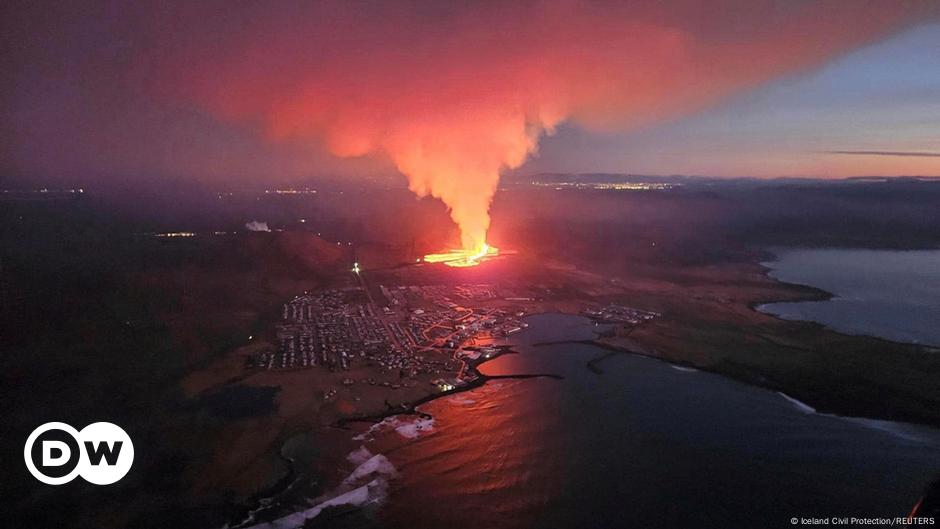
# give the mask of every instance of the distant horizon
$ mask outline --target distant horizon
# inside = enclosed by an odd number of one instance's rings
[[[36,182],[32,183],[12,181],[0,185],[0,193],[17,192],[55,192],[103,189],[150,189],[165,183],[181,184],[189,189],[201,188],[208,191],[244,189],[259,190],[306,185],[316,183],[364,183],[388,182],[401,184],[402,189],[406,189],[406,182],[401,175],[350,176],[320,175],[286,180],[268,180],[264,182],[229,184],[225,187],[222,182],[191,180],[184,177],[142,179],[132,183],[82,180],[78,179],[60,182]],[[827,183],[854,181],[895,180],[940,181],[940,175],[865,175],[830,177],[806,176],[777,176],[767,177],[745,176],[725,176],[686,174],[652,174],[601,172],[541,172],[502,176],[501,183],[522,183],[531,179],[571,177],[581,179],[598,178],[621,179],[653,179],[658,180],[675,179],[693,181],[733,181],[764,182],[797,181]]]

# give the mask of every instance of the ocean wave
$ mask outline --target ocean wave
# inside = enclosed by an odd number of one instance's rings
[[[354,470],[343,482],[344,485],[354,485],[363,481],[367,478],[374,476],[380,476],[383,478],[393,478],[397,476],[397,471],[387,457],[381,454],[377,454],[367,459]],[[361,449],[368,453],[362,446]]]
[[[905,423],[875,419],[848,417],[841,417],[844,419],[871,429],[882,431],[907,441],[922,443],[927,443],[928,441],[922,437],[908,430],[913,427]]]
[[[463,405],[471,405],[476,404],[477,401],[460,395],[459,394],[449,398],[449,402],[456,404]]]
[[[381,454],[372,455],[364,446],[348,454],[347,459],[355,463],[361,461],[349,476],[334,491],[317,499],[313,507],[287,515],[272,521],[251,526],[247,529],[294,529],[302,527],[306,521],[316,517],[326,508],[345,505],[361,507],[382,502],[388,494],[388,480],[397,476],[397,471],[387,457]]]
[[[374,456],[364,445],[359,448],[351,452],[347,456],[347,460],[354,464],[358,466],[362,464],[372,457]]]
[[[352,437],[352,440],[357,441],[371,441],[373,435],[377,430],[380,423],[375,423],[370,426],[369,429],[363,432]]]
[[[816,414],[822,416],[835,418],[851,422],[866,428],[876,430],[887,433],[901,439],[912,442],[923,443],[928,441],[910,430],[916,429],[915,426],[900,422],[857,417],[848,417],[834,414],[820,413],[813,407],[782,392],[776,392],[782,397],[792,404],[799,410],[806,414]]]
[[[399,421],[399,424],[394,427],[395,431],[401,436],[409,439],[413,439],[417,438],[423,434],[433,431],[434,419],[430,417],[422,417],[411,421]]]
[[[356,441],[371,441],[375,433],[393,430],[403,437],[410,439],[414,439],[419,437],[434,430],[434,419],[430,416],[425,417],[391,416],[373,425],[366,431],[351,438]]]
[[[776,393],[792,404],[800,411],[807,414],[813,414],[818,413],[816,409],[803,402],[784,393],[779,391]]]

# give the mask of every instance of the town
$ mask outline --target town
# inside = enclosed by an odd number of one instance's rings
[[[380,373],[397,372],[401,380],[426,374],[439,375],[435,382],[444,391],[472,380],[463,360],[478,360],[482,354],[488,357],[494,353],[493,342],[523,329],[528,325],[520,320],[526,313],[522,310],[479,306],[483,302],[507,299],[492,285],[479,285],[379,286],[374,300],[370,291],[360,286],[304,293],[296,296],[282,306],[281,320],[276,329],[276,349],[262,352],[250,359],[249,366],[258,369],[300,369],[318,366],[333,371],[348,370],[358,365],[376,366]]]
[[[643,322],[648,321],[661,316],[661,313],[613,304],[597,309],[585,309],[581,311],[582,315],[601,323],[620,323],[635,326]]]

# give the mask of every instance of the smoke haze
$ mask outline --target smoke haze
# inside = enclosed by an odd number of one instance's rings
[[[103,81],[95,84],[109,101],[143,99],[173,108],[195,108],[219,124],[235,124],[273,144],[305,145],[312,153],[324,150],[343,158],[364,157],[388,160],[406,177],[414,194],[442,199],[460,230],[464,250],[480,249],[489,226],[489,209],[502,171],[518,167],[538,151],[539,139],[567,120],[589,129],[626,130],[688,114],[772,78],[805,70],[937,13],[929,2],[869,1],[788,2],[766,0],[709,2],[524,2],[455,4],[434,2],[374,3],[331,2],[290,4],[274,10],[269,3],[187,3],[90,10],[97,23],[81,35],[99,50],[102,46],[91,33],[113,35],[100,59],[72,65]],[[234,156],[228,151],[202,164],[212,166]],[[108,122],[109,143],[121,126]],[[136,146],[120,143],[117,159]],[[161,162],[182,154],[168,148]]]

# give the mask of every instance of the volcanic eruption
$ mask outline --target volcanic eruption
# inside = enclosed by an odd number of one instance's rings
[[[222,120],[260,125],[271,139],[316,143],[338,157],[371,156],[389,160],[408,180],[411,191],[442,200],[460,233],[460,249],[427,256],[426,261],[466,267],[497,251],[488,245],[489,211],[502,172],[518,167],[537,151],[540,138],[566,120],[586,129],[624,130],[690,113],[771,78],[817,65],[897,29],[931,9],[931,2],[879,2],[875,1],[781,2],[770,0],[726,0],[710,3],[678,0],[674,2],[628,2],[391,3],[320,2],[295,4],[289,9],[267,10],[264,3],[242,5],[221,18],[206,17],[195,4],[162,13],[166,31],[187,35],[184,45],[152,56],[162,57],[162,93],[192,101]]]
[[[480,263],[485,258],[498,255],[498,249],[483,242],[479,250],[468,250],[464,248],[451,250],[447,252],[431,254],[425,255],[423,261],[431,263],[443,263],[449,266],[456,267],[463,267],[474,266]]]

